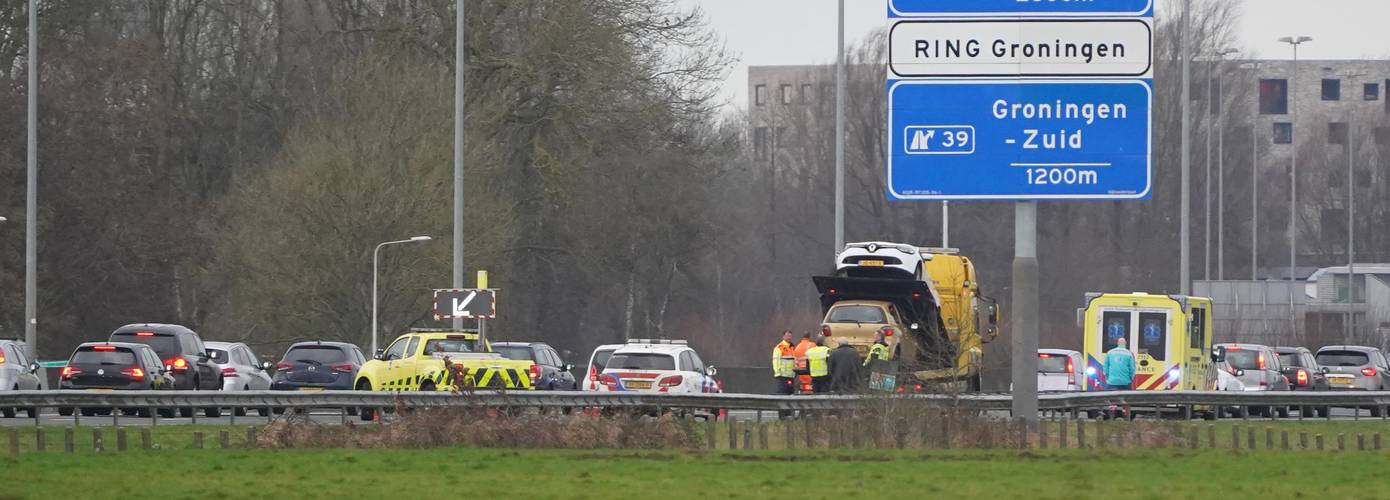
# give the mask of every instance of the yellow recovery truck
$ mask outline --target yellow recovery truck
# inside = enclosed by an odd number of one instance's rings
[[[925,248],[921,251],[933,257],[923,264],[939,295],[941,316],[947,336],[955,347],[955,367],[920,371],[914,374],[918,380],[928,383],[945,383],[965,381],[967,390],[973,392],[982,390],[983,344],[994,340],[998,335],[999,307],[994,299],[981,295],[977,274],[973,262],[954,248]]]

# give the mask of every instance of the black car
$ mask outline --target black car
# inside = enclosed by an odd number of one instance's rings
[[[145,323],[125,325],[115,330],[108,341],[146,344],[151,347],[170,370],[175,380],[175,390],[221,390],[223,383],[221,369],[214,363],[201,338],[197,333],[181,325]],[[205,415],[210,418],[220,417],[220,407],[203,408]],[[181,417],[191,417],[194,410],[190,408],[180,408]]]
[[[547,344],[538,342],[501,342],[491,344],[493,351],[508,359],[534,361],[533,370],[537,370],[535,387],[539,390],[558,390],[571,391],[578,390],[578,384],[572,373],[573,366],[565,363],[555,349]]]
[[[113,342],[92,342],[79,345],[74,351],[60,373],[60,390],[168,390],[175,388],[175,379],[154,350],[145,344]],[[79,411],[84,416],[110,413],[113,409],[83,408]],[[124,409],[126,414],[137,414],[143,417],[150,416],[150,408]],[[173,409],[159,409],[160,416],[173,417]],[[59,408],[60,415],[71,415],[74,410],[70,407]]]
[[[276,370],[271,385],[271,390],[351,390],[358,371],[366,360],[359,347],[351,343],[324,341],[298,342],[289,348],[282,359],[276,365]]]
[[[1291,389],[1297,391],[1326,391],[1331,390],[1330,384],[1326,376],[1328,370],[1320,365],[1311,351],[1301,347],[1275,347],[1274,350],[1283,368],[1283,374],[1288,379]],[[1320,408],[1306,407],[1299,410],[1306,416],[1312,416],[1316,412],[1318,417],[1325,417],[1328,410],[1324,407]]]

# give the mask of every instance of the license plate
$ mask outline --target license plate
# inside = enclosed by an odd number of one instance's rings
[[[634,389],[649,389],[653,386],[651,381],[630,381],[625,384],[627,388]]]
[[[319,387],[318,387],[301,387],[297,389],[300,391],[322,391],[326,389]]]
[[[1329,382],[1333,384],[1340,385],[1352,385],[1352,378],[1328,378]]]
[[[863,260],[859,261],[859,266],[870,267],[883,267],[886,263],[882,260]]]

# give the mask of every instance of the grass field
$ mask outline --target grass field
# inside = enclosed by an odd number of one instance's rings
[[[511,451],[449,448],[422,450],[164,450],[122,453],[36,454],[0,459],[6,477],[0,498],[132,498],[156,495],[160,498],[358,498],[409,497],[430,494],[477,498],[755,498],[1000,498],[1000,493],[1024,493],[1029,500],[1075,498],[1137,499],[1208,498],[1383,498],[1390,482],[1382,472],[1390,463],[1386,454],[1369,453],[1112,450],[1066,451],[774,452]]]

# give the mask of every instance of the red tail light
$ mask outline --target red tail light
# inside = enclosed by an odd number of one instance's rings
[[[145,373],[141,368],[128,368],[121,370],[121,373],[130,377],[136,380],[143,380]]]
[[[1045,353],[1041,353],[1037,356],[1041,359],[1046,359],[1050,358],[1050,355]]]
[[[116,348],[114,346],[102,345],[94,346],[92,349],[96,351],[115,351]]]
[[[276,371],[287,371],[292,370],[294,364],[287,362],[278,362],[276,365]]]
[[[922,294],[919,292],[913,292],[911,295],[913,300],[919,300],[922,298]]]
[[[610,374],[603,374],[599,376],[598,381],[602,384],[606,386],[618,386],[618,381],[616,377]]]
[[[1297,384],[1301,386],[1308,384],[1308,372],[1302,369],[1298,369],[1296,376]]]
[[[833,334],[829,325],[823,325],[821,331],[822,336],[829,337]]]
[[[66,366],[62,368],[60,376],[64,379],[68,379],[73,375],[82,373],[81,370],[71,366]]]
[[[1074,367],[1073,362],[1069,356],[1067,360],[1065,369],[1067,374],[1074,374]]]
[[[683,376],[679,375],[674,375],[661,379],[658,383],[658,387],[673,387],[681,385],[683,382]]]
[[[1372,367],[1366,367],[1361,370],[1362,374],[1369,377],[1377,376],[1377,370]]]
[[[589,382],[589,389],[596,389],[599,377],[597,368],[591,365],[588,378]]]
[[[529,377],[533,383],[540,378],[540,370],[538,365],[532,364],[529,369]]]
[[[231,367],[224,367],[221,371],[224,378],[238,378],[239,376],[235,369]]]
[[[188,367],[187,361],[181,357],[176,357],[164,360],[164,363],[172,368],[175,373],[185,372]]]
[[[886,327],[882,329],[883,334],[884,332],[885,337],[890,337],[894,335],[895,331],[892,327]]]
[[[1267,365],[1266,359],[1262,353],[1257,356],[1257,365],[1258,369],[1262,370],[1266,369]]]
[[[144,337],[148,337],[156,335],[152,332],[144,331],[141,332],[136,332],[136,336]]]
[[[336,372],[347,373],[351,373],[354,367],[351,363],[342,363],[338,364],[329,365],[331,369]]]
[[[828,288],[827,291],[827,295],[835,295],[837,292],[837,290],[833,288]]]
[[[801,386],[801,390],[808,393],[813,391],[813,387],[812,384],[807,383],[803,383]]]
[[[6,358],[5,357],[3,353],[0,353],[0,364],[2,364],[4,363]]]

